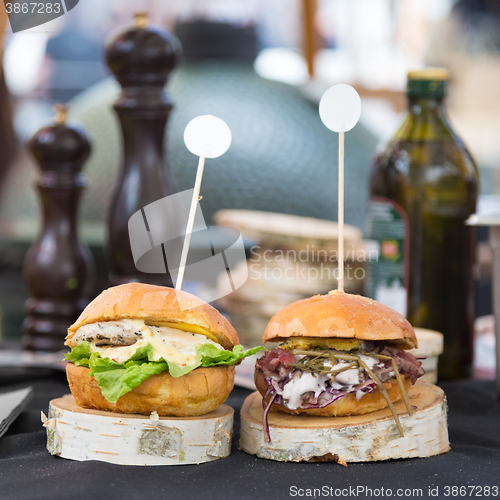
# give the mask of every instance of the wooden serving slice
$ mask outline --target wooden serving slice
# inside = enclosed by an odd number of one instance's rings
[[[394,403],[404,431],[404,437],[400,437],[389,408],[363,415],[346,417],[315,417],[290,415],[273,409],[269,414],[271,442],[265,443],[262,421],[263,412],[261,395],[256,392],[247,397],[241,411],[240,449],[250,454],[263,458],[280,461],[317,461],[364,462],[403,458],[427,457],[437,455],[449,451],[446,396],[439,387],[419,381],[410,390],[408,395],[414,411],[413,416],[408,416],[403,402]]]
[[[116,413],[80,408],[71,394],[50,401],[48,418],[41,416],[47,431],[47,449],[53,455],[80,461],[97,460],[111,463],[131,465],[178,465],[203,463],[226,457],[230,454],[234,411],[231,407],[224,405],[205,415],[194,417],[164,417],[154,420],[145,415]]]

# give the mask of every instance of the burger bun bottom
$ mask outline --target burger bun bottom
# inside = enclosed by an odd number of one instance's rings
[[[66,371],[70,389],[78,405],[85,408],[129,414],[136,413],[148,415],[155,411],[162,416],[187,417],[203,415],[219,407],[227,398],[233,387],[235,370],[234,366],[224,366],[205,368],[198,368],[187,374],[177,378],[172,377],[167,371],[150,377],[129,392],[124,395],[115,403],[110,403],[104,398],[95,378],[88,375],[90,371],[87,367],[79,367],[69,362]]]

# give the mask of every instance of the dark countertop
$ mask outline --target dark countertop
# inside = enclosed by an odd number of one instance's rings
[[[0,386],[4,390],[33,385],[34,396],[29,405],[0,441],[0,499],[86,499],[169,498],[204,499],[233,498],[237,499],[310,497],[323,498],[370,498],[387,496],[387,488],[391,489],[393,497],[404,495],[410,498],[446,498],[446,486],[466,486],[466,497],[488,496],[485,491],[474,487],[500,487],[500,403],[497,399],[494,383],[467,380],[440,384],[447,394],[449,406],[449,427],[451,451],[443,455],[424,459],[405,459],[374,463],[350,464],[346,467],[333,463],[280,463],[257,458],[237,450],[239,434],[239,410],[249,391],[237,387],[226,402],[236,409],[235,428],[232,451],[228,458],[200,465],[140,467],[114,465],[96,461],[78,462],[51,456],[45,449],[46,437],[40,421],[40,411],[47,412],[49,400],[69,392],[63,373],[47,371],[16,374],[8,380],[0,377]],[[429,495],[429,488],[437,488],[439,494],[433,497]],[[450,489],[450,498],[461,496],[457,490],[455,496]],[[344,489],[339,495],[335,496],[335,489]]]

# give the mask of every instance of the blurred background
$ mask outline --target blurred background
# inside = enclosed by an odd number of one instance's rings
[[[93,152],[83,171],[90,182],[80,205],[80,230],[93,252],[98,272],[96,292],[108,285],[102,251],[107,207],[122,155],[121,136],[112,104],[120,88],[102,60],[105,41],[112,30],[131,21],[134,10],[148,10],[151,23],[166,27],[181,39],[184,58],[166,87],[175,104],[167,126],[165,141],[167,158],[181,191],[193,187],[196,165],[182,140],[185,125],[199,114],[214,114],[224,119],[233,131],[233,144],[227,154],[212,163],[203,178],[203,211],[208,221],[221,209],[260,210],[335,221],[337,217],[336,138],[320,122],[316,107],[321,95],[331,85],[342,82],[353,85],[361,95],[363,107],[360,123],[346,136],[346,222],[353,226],[353,246],[357,246],[364,228],[370,166],[375,150],[386,142],[397,127],[407,103],[404,94],[407,70],[440,65],[450,69],[448,109],[451,120],[479,165],[482,196],[500,192],[500,3],[488,0],[84,0],[64,16],[41,26],[14,35],[7,24],[3,32],[3,69],[0,82],[0,303],[3,313],[1,334],[4,340],[20,339],[26,291],[20,276],[24,255],[40,226],[39,206],[33,183],[38,175],[34,161],[25,151],[24,144],[34,131],[52,120],[54,103],[68,103],[71,118],[82,123],[92,134]],[[491,255],[480,229],[478,250],[476,316],[485,316],[491,312]],[[287,302],[312,292],[284,287],[285,297],[264,313],[264,318]],[[254,221],[246,235],[244,220],[239,227],[251,243],[256,241]],[[305,221],[293,224],[300,236]],[[316,291],[322,291],[332,283],[321,283]],[[492,331],[483,321],[482,330]]]

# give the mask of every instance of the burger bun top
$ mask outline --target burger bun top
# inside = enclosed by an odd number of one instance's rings
[[[151,325],[160,325],[164,323],[179,323],[196,325],[210,332],[225,349],[230,349],[239,343],[238,335],[228,320],[213,307],[201,299],[189,293],[170,288],[140,283],[129,283],[109,288],[104,291],[87,306],[74,324],[69,327],[67,339],[71,338],[79,328],[85,325],[98,322],[116,321],[126,319],[137,319],[142,320]],[[182,308],[178,302],[181,298]]]
[[[416,335],[410,323],[398,312],[378,302],[362,296],[349,294],[336,290],[324,295],[318,295],[294,302],[277,313],[268,324],[263,337],[263,342],[280,342],[292,337],[338,338],[374,341],[388,341],[392,344],[402,349],[412,349],[418,346]]]

